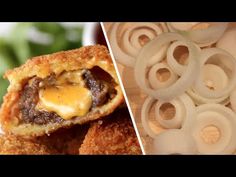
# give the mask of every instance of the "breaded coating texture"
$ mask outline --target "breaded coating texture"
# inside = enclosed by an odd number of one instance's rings
[[[41,137],[24,138],[19,136],[11,135],[0,135],[0,154],[57,154],[62,155],[97,154],[109,154],[113,155],[120,154],[141,154],[141,150],[128,112],[126,107],[121,109],[118,109],[110,115],[105,117],[101,120],[92,122],[91,124],[78,125],[68,128],[63,128],[49,135],[39,136]]]
[[[102,117],[110,114],[122,103],[124,99],[114,67],[109,53],[106,47],[99,45],[93,46],[88,46],[77,49],[66,51],[59,52],[52,54],[35,57],[29,60],[23,65],[17,68],[10,70],[6,72],[5,76],[10,82],[8,89],[8,93],[4,96],[4,101],[0,110],[0,121],[5,132],[10,133],[17,135],[28,136],[41,136],[55,131],[60,128],[69,127],[75,124],[83,124],[90,121],[98,119]],[[96,66],[99,67],[108,73],[114,80],[116,84],[114,88],[116,91],[116,95],[105,104],[101,106],[96,107],[90,111],[86,115],[79,117],[75,117],[71,119],[60,122],[52,123],[41,125],[23,122],[21,120],[21,112],[19,108],[20,93],[21,93],[25,85],[30,78],[37,77],[43,79],[47,78],[50,74],[54,74],[57,76],[63,72],[67,72],[84,69],[90,69]]]
[[[50,149],[45,145],[41,144],[36,141],[30,139],[26,139],[22,137],[11,135],[1,135],[0,138],[0,154],[3,154],[8,155],[6,154],[13,155],[32,155],[55,154],[56,152],[52,150],[48,150]]]
[[[86,125],[76,125],[70,128],[67,128],[61,129],[49,135],[45,135],[41,137],[37,137],[36,139],[39,143],[44,145],[48,147],[52,152],[57,152],[57,154],[77,154],[79,153],[78,150],[81,145],[88,130],[89,126],[89,124],[84,124]]]
[[[139,143],[128,112],[126,108],[121,110],[117,111],[111,115],[112,117],[103,119],[92,123],[79,150],[80,155],[81,154],[112,154],[116,155],[121,154],[129,154],[136,155],[141,154],[141,151]]]

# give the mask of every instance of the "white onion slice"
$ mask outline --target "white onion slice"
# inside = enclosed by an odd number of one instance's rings
[[[183,105],[184,107],[182,112],[184,112],[183,115],[180,111],[180,113],[183,117],[181,121],[181,127],[183,130],[187,130],[189,126],[188,125],[192,123],[195,118],[195,114],[196,114],[195,110],[195,106],[193,102],[190,97],[186,94],[183,94],[178,98]],[[145,131],[150,137],[154,138],[158,135],[157,134],[152,128],[150,125],[149,120],[149,112],[152,106],[157,100],[151,97],[147,97],[142,107],[141,112],[141,119],[142,125]]]
[[[145,131],[150,137],[155,138],[156,134],[157,135],[155,131],[150,127],[149,121],[148,117],[149,119],[149,112],[153,104],[154,102],[155,104],[156,99],[155,99],[151,97],[147,97],[145,100],[145,101],[142,107],[141,114],[141,119],[142,125]]]
[[[139,37],[143,35],[143,34],[150,39],[153,39],[155,36],[156,35],[152,32],[145,29],[141,29],[138,31],[134,31],[134,28],[130,28],[124,33],[123,46],[127,49],[126,52],[128,53],[132,56],[137,56],[138,53],[140,48],[142,48],[142,46],[139,41]],[[157,33],[158,35],[162,33],[161,29],[157,28]],[[133,32],[133,34],[131,34],[132,32],[132,30]]]
[[[230,97],[230,103],[232,108],[235,113],[236,111],[236,89],[235,89],[231,92]]]
[[[185,70],[187,66],[185,65],[181,65],[183,64],[178,63],[174,56],[174,52],[176,48],[180,46],[184,46],[184,47],[188,48],[188,44],[184,41],[175,41],[177,42],[173,42],[169,47],[167,51],[167,62],[170,67],[176,74],[181,75],[182,75],[182,74]],[[196,47],[199,51],[199,53],[201,49],[197,46]],[[188,58],[185,60],[188,61]]]
[[[126,66],[133,67],[135,63],[135,59],[140,50],[143,46],[139,43],[139,39],[141,36],[145,36],[149,38],[151,40],[155,37],[162,33],[163,33],[165,28],[162,27],[162,23],[161,22],[159,27],[157,24],[151,23],[124,23],[126,24],[118,23],[114,23],[112,27],[111,28],[109,38],[112,50],[114,51],[114,55],[117,60],[122,64]],[[162,46],[162,47],[157,53],[155,57],[149,60],[151,66],[154,63],[159,61],[165,57],[166,51],[169,44],[166,44]]]
[[[229,102],[230,101],[228,95],[218,98],[214,99],[215,98],[209,98],[203,97],[194,91],[195,90],[189,89],[187,92],[188,95],[193,99],[195,104],[198,105],[209,103],[218,103],[223,105],[227,105]]]
[[[155,154],[193,154],[197,153],[197,149],[196,144],[192,136],[178,129],[172,129],[161,133],[157,136],[155,138],[153,144],[152,153]]]
[[[229,108],[219,104],[204,104],[196,108],[197,114],[195,123],[189,124],[189,129],[192,133],[196,141],[198,147],[198,151],[202,154],[225,154],[232,153],[236,148],[236,128],[235,130],[236,122],[236,114],[230,109]],[[221,136],[220,136],[219,140],[212,144],[207,143],[200,138],[200,133],[202,129],[208,126],[212,126],[212,125],[218,128],[220,131]]]
[[[192,121],[193,123],[196,116],[196,109],[194,103],[190,97],[186,94],[184,94],[179,97],[180,100],[183,104],[185,108],[185,117],[183,122],[182,125],[181,129],[185,131],[188,131],[189,124],[192,124]]]
[[[185,113],[186,111],[184,106],[182,102],[178,99],[174,99],[169,102],[158,101],[155,106],[155,117],[156,119],[160,124],[162,126],[169,129],[172,128],[181,128],[183,122],[185,117]],[[163,105],[167,104],[165,103],[168,103],[172,105],[176,111],[173,113],[173,110],[168,110],[172,112],[170,113],[174,115],[173,116],[171,119],[166,119],[162,116],[160,112]]]
[[[199,94],[204,97],[209,98],[217,98],[225,96],[230,94],[229,93],[236,87],[236,59],[231,55],[227,52],[221,49],[217,48],[209,48],[202,50],[201,57],[201,62],[200,66],[201,70],[200,73],[200,77],[197,77],[194,87],[194,90]],[[229,80],[226,88],[218,90],[211,90],[204,85],[203,80],[204,76],[203,67],[205,63],[207,63],[214,64],[220,66],[224,71],[226,73]]]
[[[170,31],[174,32],[176,30],[187,31],[192,29],[192,27],[200,23],[198,22],[169,22],[171,23],[167,23],[167,25],[170,30]]]
[[[222,70],[219,66],[212,64],[206,64],[204,65],[203,66],[203,78],[207,79],[209,81],[214,85],[211,86],[215,89],[219,88],[220,87],[221,89],[227,87],[228,82],[228,78],[226,74],[223,69]],[[207,103],[219,103],[225,105],[229,103],[229,100],[228,95],[217,98],[210,98],[204,97],[202,96],[193,89],[189,89],[187,92],[190,97],[194,100],[195,104],[199,105]]]
[[[206,85],[213,88],[215,90],[221,90],[227,87],[229,80],[226,73],[225,73],[223,69],[216,65],[212,64],[205,64],[202,69],[203,73],[203,80],[204,80]]]
[[[178,77],[171,69],[166,63],[158,63],[156,64],[152,67],[151,68],[148,74],[148,78],[149,82],[152,87],[152,88],[157,89],[164,88],[169,86],[175,82],[178,78]],[[166,69],[169,72],[170,76],[166,80],[162,81],[159,80],[156,76],[157,72],[162,69]]]
[[[233,28],[229,30],[224,33],[223,35],[216,44],[216,47],[223,49],[230,53],[235,59],[236,57],[236,49],[235,51],[236,43],[236,28]]]
[[[136,62],[134,70],[135,75],[135,79],[139,87],[145,91],[148,95],[153,97],[157,99],[160,99],[164,101],[169,101],[178,96],[182,94],[187,90],[188,90],[198,76],[199,75],[200,65],[198,58],[199,54],[198,50],[194,44],[186,39],[180,35],[176,33],[163,33],[151,41],[146,45],[143,47],[138,56],[136,60]],[[148,59],[152,57],[160,48],[162,46],[172,41],[177,41],[175,40],[185,41],[188,46],[189,50],[189,62],[185,71],[177,81],[167,88],[154,90],[149,87],[146,82],[146,74],[147,70],[146,69],[148,66]]]
[[[209,27],[205,29],[187,30],[183,30],[175,28],[176,24],[174,27],[171,22],[169,23],[167,23],[168,28],[173,32],[177,32],[187,37],[191,40],[198,44],[201,48],[202,47],[208,46],[218,41],[219,39],[223,34],[227,28],[228,27],[228,23],[224,22],[213,23],[209,23],[210,25]]]

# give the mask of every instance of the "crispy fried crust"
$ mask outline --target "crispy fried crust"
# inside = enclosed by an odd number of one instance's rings
[[[130,154],[135,155],[141,154],[141,150],[138,141],[137,137],[130,118],[127,109],[120,110],[112,115],[112,117],[108,119],[104,119],[94,122],[91,126],[86,135],[82,145],[79,149],[79,154],[115,154],[113,155],[120,154]]]
[[[76,125],[68,129],[67,128],[63,128],[49,135],[45,135],[40,137],[33,137],[29,139],[17,136],[9,135],[0,135],[0,154],[64,154],[68,155],[89,154],[141,154],[141,150],[127,110],[126,108],[117,110],[109,116],[111,118],[108,118],[92,122],[89,127],[89,124],[81,125]]]
[[[56,152],[52,150],[49,150],[47,146],[39,143],[33,140],[22,138],[24,137],[20,137],[11,135],[1,135],[0,138],[0,154],[4,154],[21,155],[34,155],[51,154],[55,154]]]
[[[82,124],[92,120],[96,120],[113,112],[117,106],[119,106],[124,100],[123,96],[116,73],[109,54],[107,48],[104,46],[98,45],[93,46],[89,46],[76,49],[68,51],[64,51],[52,54],[35,57],[29,60],[22,66],[6,72],[5,77],[10,81],[10,85],[8,88],[8,92],[5,96],[0,112],[0,120],[4,130],[8,133],[12,133],[17,135],[34,136],[38,136],[50,133],[62,127],[68,127],[74,124]],[[18,124],[19,116],[18,104],[19,94],[25,82],[30,78],[36,76],[41,78],[45,78],[54,72],[57,75],[64,71],[68,71],[82,69],[89,69],[97,65],[110,74],[114,80],[118,84],[115,87],[117,94],[115,97],[106,104],[89,112],[86,116],[78,118],[74,118],[71,120],[66,120],[61,123],[53,123],[45,125],[27,124]]]
[[[72,127],[68,128],[63,128],[49,135],[45,135],[40,137],[35,138],[36,141],[48,147],[52,152],[56,152],[58,154],[78,154],[78,149],[81,145],[88,130],[89,126],[89,124],[86,124],[82,125],[76,125]]]

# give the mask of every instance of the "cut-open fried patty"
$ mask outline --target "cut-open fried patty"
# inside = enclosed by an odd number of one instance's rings
[[[5,77],[11,82],[0,111],[0,120],[5,131],[11,133],[18,135],[31,136],[39,136],[53,132],[62,127],[68,127],[77,124],[82,124],[90,121],[95,120],[110,114],[123,102],[123,96],[116,73],[109,54],[105,46],[95,45],[82,48],[33,58],[29,60],[22,66],[13,70],[6,72]]]
[[[21,122],[38,124],[40,125],[50,123],[59,123],[63,121],[64,119],[60,117],[57,113],[53,112],[49,112],[44,110],[38,110],[37,111],[36,106],[39,101],[39,96],[40,82],[44,81],[41,79],[42,78],[34,77],[23,88],[20,95],[19,104],[19,108],[21,112]],[[84,73],[83,77],[85,81],[86,85],[89,89],[90,90],[93,97],[93,101],[91,109],[102,105],[106,103],[115,96],[116,92],[114,88],[115,84],[112,78],[108,78],[110,82],[106,82],[105,80],[100,79],[95,75],[105,71],[97,68],[93,68],[90,70],[85,70]],[[56,80],[55,74],[53,74],[43,80],[47,80],[47,83],[53,85]],[[99,70],[99,72],[94,72],[94,70]]]

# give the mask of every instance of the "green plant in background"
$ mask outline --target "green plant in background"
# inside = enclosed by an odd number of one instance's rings
[[[3,75],[6,70],[13,68],[22,64],[26,62],[26,60],[32,57],[40,55],[53,53],[58,51],[71,49],[78,48],[82,45],[82,34],[83,30],[81,26],[66,27],[58,23],[19,23],[14,26],[10,32],[8,36],[0,37],[0,105],[2,102],[2,98],[5,94],[8,86],[8,81],[3,79]],[[43,42],[42,37],[44,40]]]

